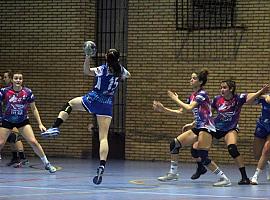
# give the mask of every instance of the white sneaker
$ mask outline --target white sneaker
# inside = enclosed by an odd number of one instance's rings
[[[266,168],[265,167],[266,170],[267,180],[270,181],[270,161],[267,161]]]
[[[47,163],[45,167],[45,169],[49,171],[50,173],[54,173],[58,170],[56,168],[49,163]]]
[[[169,173],[166,174],[166,175],[159,177],[158,178],[159,181],[164,181],[162,182],[169,181],[177,181],[179,178],[179,174],[174,174],[169,172]]]
[[[229,179],[225,178],[220,178],[218,182],[214,183],[213,186],[217,187],[221,187],[230,186],[231,185],[231,181]]]
[[[258,178],[256,177],[252,177],[250,181],[250,184],[253,185],[258,185]]]

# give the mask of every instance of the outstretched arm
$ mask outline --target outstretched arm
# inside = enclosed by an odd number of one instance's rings
[[[168,96],[174,101],[181,107],[186,110],[191,110],[197,106],[198,105],[196,101],[191,102],[191,104],[184,103],[184,102],[179,99],[178,100],[178,96],[177,93],[174,93],[170,91],[168,91]]]
[[[43,125],[40,117],[39,112],[35,104],[35,102],[32,102],[30,105],[32,111],[34,116],[35,117],[41,131],[46,131],[46,129]]]
[[[162,112],[167,114],[178,115],[183,113],[183,109],[181,108],[177,110],[171,109],[168,108],[164,106],[161,102],[154,100],[153,103],[153,109],[158,112]]]
[[[267,84],[265,84],[262,88],[255,93],[248,93],[246,103],[251,104],[255,101],[255,99],[264,94],[267,92],[268,92],[269,89],[269,85]]]

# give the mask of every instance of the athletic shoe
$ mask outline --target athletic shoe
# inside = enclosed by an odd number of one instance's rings
[[[26,159],[21,159],[19,163],[17,163],[12,167],[16,168],[19,168],[27,166],[29,163],[30,162]]]
[[[54,137],[59,135],[60,133],[60,129],[56,127],[57,128],[50,128],[46,130],[46,131],[41,133],[41,136],[44,137]]]
[[[18,158],[12,158],[8,164],[7,162],[7,166],[12,166],[12,165],[20,163],[20,159]]]
[[[45,167],[45,169],[49,171],[50,173],[54,173],[58,170],[56,168],[49,163],[47,163]]]
[[[159,181],[164,181],[162,182],[171,181],[177,181],[179,178],[179,174],[176,174],[168,172],[166,175],[159,177],[158,178]]]
[[[230,186],[231,184],[230,180],[226,178],[220,178],[220,180],[212,185],[216,187],[221,187]]]
[[[238,183],[238,185],[249,185],[250,184],[250,180],[247,178],[245,179],[241,179]]]
[[[258,178],[253,176],[250,181],[250,184],[253,185],[258,185]]]
[[[204,167],[199,167],[201,168],[198,167],[196,171],[191,177],[192,180],[198,179],[199,177],[207,172],[207,169]]]
[[[93,179],[93,183],[97,185],[99,185],[102,181],[102,176],[104,172],[104,165],[103,167],[102,165],[98,167],[97,170],[97,174]]]
[[[267,161],[266,168],[266,170],[267,180],[270,181],[270,161]]]

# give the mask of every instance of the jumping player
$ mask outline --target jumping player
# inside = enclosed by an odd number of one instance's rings
[[[111,121],[112,120],[114,95],[120,81],[130,77],[130,73],[119,63],[120,54],[118,50],[114,49],[109,49],[105,56],[106,63],[98,67],[94,68],[90,68],[90,56],[86,54],[84,65],[84,74],[86,75],[95,76],[95,84],[93,90],[85,95],[80,97],[76,97],[66,103],[63,107],[52,127],[45,132],[40,134],[45,137],[58,135],[60,132],[59,128],[62,123],[67,120],[72,110],[77,111],[86,111],[95,114],[97,117],[97,121],[99,129],[99,137],[100,147],[99,151],[100,161],[100,165],[97,170],[97,176],[94,177],[93,182],[96,184],[100,184],[102,181],[102,176],[104,172],[106,162],[109,149],[107,137]]]
[[[164,181],[177,180],[179,176],[177,172],[178,168],[178,157],[179,151],[182,147],[193,144],[197,141],[197,149],[198,147],[197,155],[201,160],[202,164],[206,166],[215,174],[221,179],[217,182],[212,185],[215,186],[227,186],[232,185],[230,181],[227,177],[214,162],[210,160],[208,156],[208,152],[211,146],[212,142],[212,137],[211,132],[215,132],[215,128],[213,120],[211,116],[212,115],[211,111],[210,100],[207,93],[203,87],[207,83],[208,70],[203,70],[198,73],[193,73],[191,77],[190,83],[192,87],[193,92],[189,98],[188,103],[185,103],[178,99],[178,95],[168,90],[168,96],[173,100],[180,106],[180,110],[176,111],[166,108],[158,101],[154,101],[153,106],[154,110],[161,112],[165,112],[180,113],[184,110],[192,111],[195,119],[194,128],[186,131],[179,135],[171,141],[170,146],[171,160],[171,164],[170,171],[164,176],[158,178],[159,181]]]
[[[268,160],[270,155],[270,95],[262,95],[260,98],[255,101],[257,104],[261,104],[262,108],[261,114],[257,122],[257,123],[254,136],[254,142],[253,149],[255,157],[258,161],[257,167],[255,172],[252,178],[251,179],[251,184],[256,185],[258,185],[258,179],[261,173],[265,166],[270,164]],[[270,180],[270,174],[268,170],[267,175],[267,179]]]
[[[244,163],[242,156],[239,152],[237,146],[237,137],[239,132],[238,123],[242,106],[246,103],[249,104],[253,103],[256,98],[265,93],[268,89],[268,85],[266,85],[256,93],[240,94],[235,94],[236,86],[235,82],[231,80],[226,80],[221,82],[220,91],[220,95],[214,98],[212,104],[213,109],[217,114],[214,119],[215,126],[216,128],[216,132],[211,134],[218,140],[224,137],[224,139],[228,149],[228,151],[231,156],[235,161],[239,168],[242,177],[238,184],[241,185],[245,185],[250,184],[250,180],[247,176]],[[206,173],[206,168],[200,163],[202,162],[197,162],[198,166],[196,172],[192,175],[191,179],[195,179],[199,178],[202,174]],[[191,153],[194,158],[197,158],[197,149],[192,147]]]
[[[36,139],[29,121],[28,112],[29,105],[38,123],[39,127],[41,131],[45,131],[46,129],[42,124],[38,110],[34,102],[35,98],[32,92],[29,88],[23,86],[23,74],[20,72],[14,72],[12,79],[12,86],[1,89],[0,94],[0,103],[4,102],[3,103],[5,109],[2,116],[2,126],[0,129],[0,150],[3,148],[6,141],[11,132],[14,127],[18,128],[22,135],[31,146],[36,154],[38,155],[44,164],[46,171],[47,169],[50,173],[54,173],[57,169],[51,165],[46,156],[41,146]]]

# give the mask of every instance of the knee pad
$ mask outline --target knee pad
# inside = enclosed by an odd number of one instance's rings
[[[7,142],[12,143],[16,143],[17,141],[17,135],[15,133],[11,132],[9,135],[9,136],[7,140]]]
[[[193,148],[192,146],[191,150],[191,154],[193,158],[198,158],[199,157],[198,150]]]
[[[173,154],[178,154],[181,147],[181,143],[179,142],[177,138],[175,138],[171,141],[170,146],[170,153]]]
[[[69,114],[71,113],[72,109],[72,108],[69,103],[66,103],[62,108],[61,112],[62,111],[63,111]]]
[[[202,164],[206,166],[210,164],[211,162],[211,161],[208,157],[208,151],[206,150],[198,150],[198,154],[201,159]]]
[[[228,146],[228,151],[232,158],[236,158],[241,155],[239,154],[241,153],[239,153],[236,145],[235,144],[231,144],[229,145]]]

